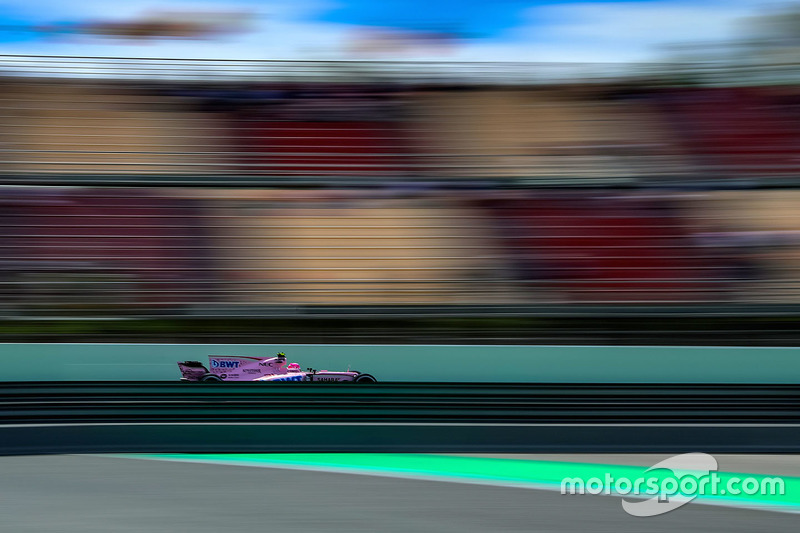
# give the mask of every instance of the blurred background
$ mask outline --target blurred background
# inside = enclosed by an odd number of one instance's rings
[[[55,2],[4,2],[0,33],[0,341],[287,342],[797,345],[800,308],[800,5],[792,3],[643,1],[360,2],[119,2],[113,5],[79,0],[66,6]]]

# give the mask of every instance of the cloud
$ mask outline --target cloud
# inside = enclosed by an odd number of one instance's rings
[[[735,36],[741,18],[756,14],[763,3],[756,0],[718,0],[693,2],[689,0],[654,0],[601,2],[552,0],[521,10],[518,17],[519,25],[496,33],[490,38],[464,40],[462,45],[437,57],[428,54],[417,58],[474,61],[554,61],[609,62],[644,61],[658,58],[664,45],[727,40]],[[89,18],[117,19],[136,16],[153,9],[170,10],[253,10],[259,14],[253,32],[212,41],[161,40],[145,43],[118,44],[106,39],[89,37],[43,40],[2,44],[2,53],[198,58],[285,59],[333,59],[345,57],[345,49],[357,26],[325,20],[324,14],[332,10],[336,0],[275,0],[263,2],[255,0],[133,0],[110,3],[106,0],[38,0],[29,4],[14,4],[31,11],[35,5],[37,21],[78,20]],[[548,0],[530,0],[531,4]],[[515,0],[512,5],[523,5]]]
[[[537,34],[531,36],[538,40],[569,40],[578,39],[600,43],[608,42],[657,43],[668,41],[699,40],[717,40],[733,37],[737,20],[754,12],[752,5],[687,3],[679,2],[644,2],[634,3],[620,2],[597,4],[572,4],[535,8],[528,10],[528,17],[532,19],[543,18],[554,22],[544,27],[538,26]]]
[[[351,29],[343,25],[310,21],[320,11],[326,9],[329,4],[323,0],[309,0],[262,2],[242,0],[235,2],[184,0],[159,1],[147,0],[136,0],[121,2],[111,9],[106,0],[76,0],[70,3],[52,0],[37,0],[38,12],[48,12],[48,18],[30,19],[34,24],[57,21],[122,20],[134,18],[153,11],[196,11],[200,12],[231,11],[250,11],[256,15],[252,30],[243,34],[222,36],[211,40],[192,40],[158,39],[139,41],[84,35],[55,36],[30,42],[3,43],[1,51],[7,54],[77,55],[105,56],[232,59],[291,59],[326,56],[330,50],[343,48],[342,42]]]
[[[731,0],[719,2],[695,2],[687,1],[575,3],[532,7],[526,11],[526,23],[505,33],[501,43],[472,42],[458,53],[460,59],[488,60],[501,55],[510,60],[531,61],[622,62],[655,60],[659,58],[665,46],[675,44],[720,42],[736,38],[742,18],[756,14],[764,2],[749,0]]]

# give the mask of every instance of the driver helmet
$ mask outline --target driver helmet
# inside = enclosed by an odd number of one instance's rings
[[[278,352],[276,356],[276,357],[281,358],[285,358],[286,356],[284,352]]]
[[[289,372],[297,372],[301,371],[301,368],[299,364],[299,363],[294,362],[296,363],[291,363],[286,367]]]

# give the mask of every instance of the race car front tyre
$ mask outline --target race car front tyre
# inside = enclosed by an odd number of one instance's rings
[[[218,383],[223,381],[219,376],[212,374],[205,374],[198,380],[204,383]]]
[[[377,380],[372,375],[368,374],[360,374],[354,379],[355,383],[377,383]]]

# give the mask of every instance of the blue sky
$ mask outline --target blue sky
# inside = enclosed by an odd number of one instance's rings
[[[519,0],[480,1],[476,0],[439,0],[435,1],[413,0],[349,0],[321,14],[320,20],[329,22],[370,26],[392,26],[420,31],[450,31],[483,37],[495,36],[503,31],[523,23],[525,9],[544,3]]]
[[[467,60],[562,61],[634,61],[660,58],[665,46],[674,43],[701,43],[728,40],[739,34],[742,19],[760,12],[769,5],[760,0],[329,0],[75,0],[0,0],[0,53],[165,57],[338,59],[367,55],[375,58],[392,57],[392,53],[363,46],[364,28],[381,28],[395,31],[452,32],[458,42],[445,47],[408,47],[397,53],[404,58]],[[183,40],[127,41],[81,35],[50,35],[32,30],[38,25],[79,23],[89,20],[127,20],[155,11],[246,11],[255,14],[249,32],[209,40]]]
[[[452,31],[478,38],[498,38],[505,31],[527,23],[547,24],[548,20],[530,21],[525,13],[539,6],[554,6],[566,4],[596,4],[611,3],[604,0],[586,0],[582,2],[529,0],[347,0],[322,13],[318,20],[338,23],[371,26],[392,26],[419,31]],[[635,3],[636,0],[620,0],[614,3]],[[640,3],[653,3],[659,0],[640,0]]]

